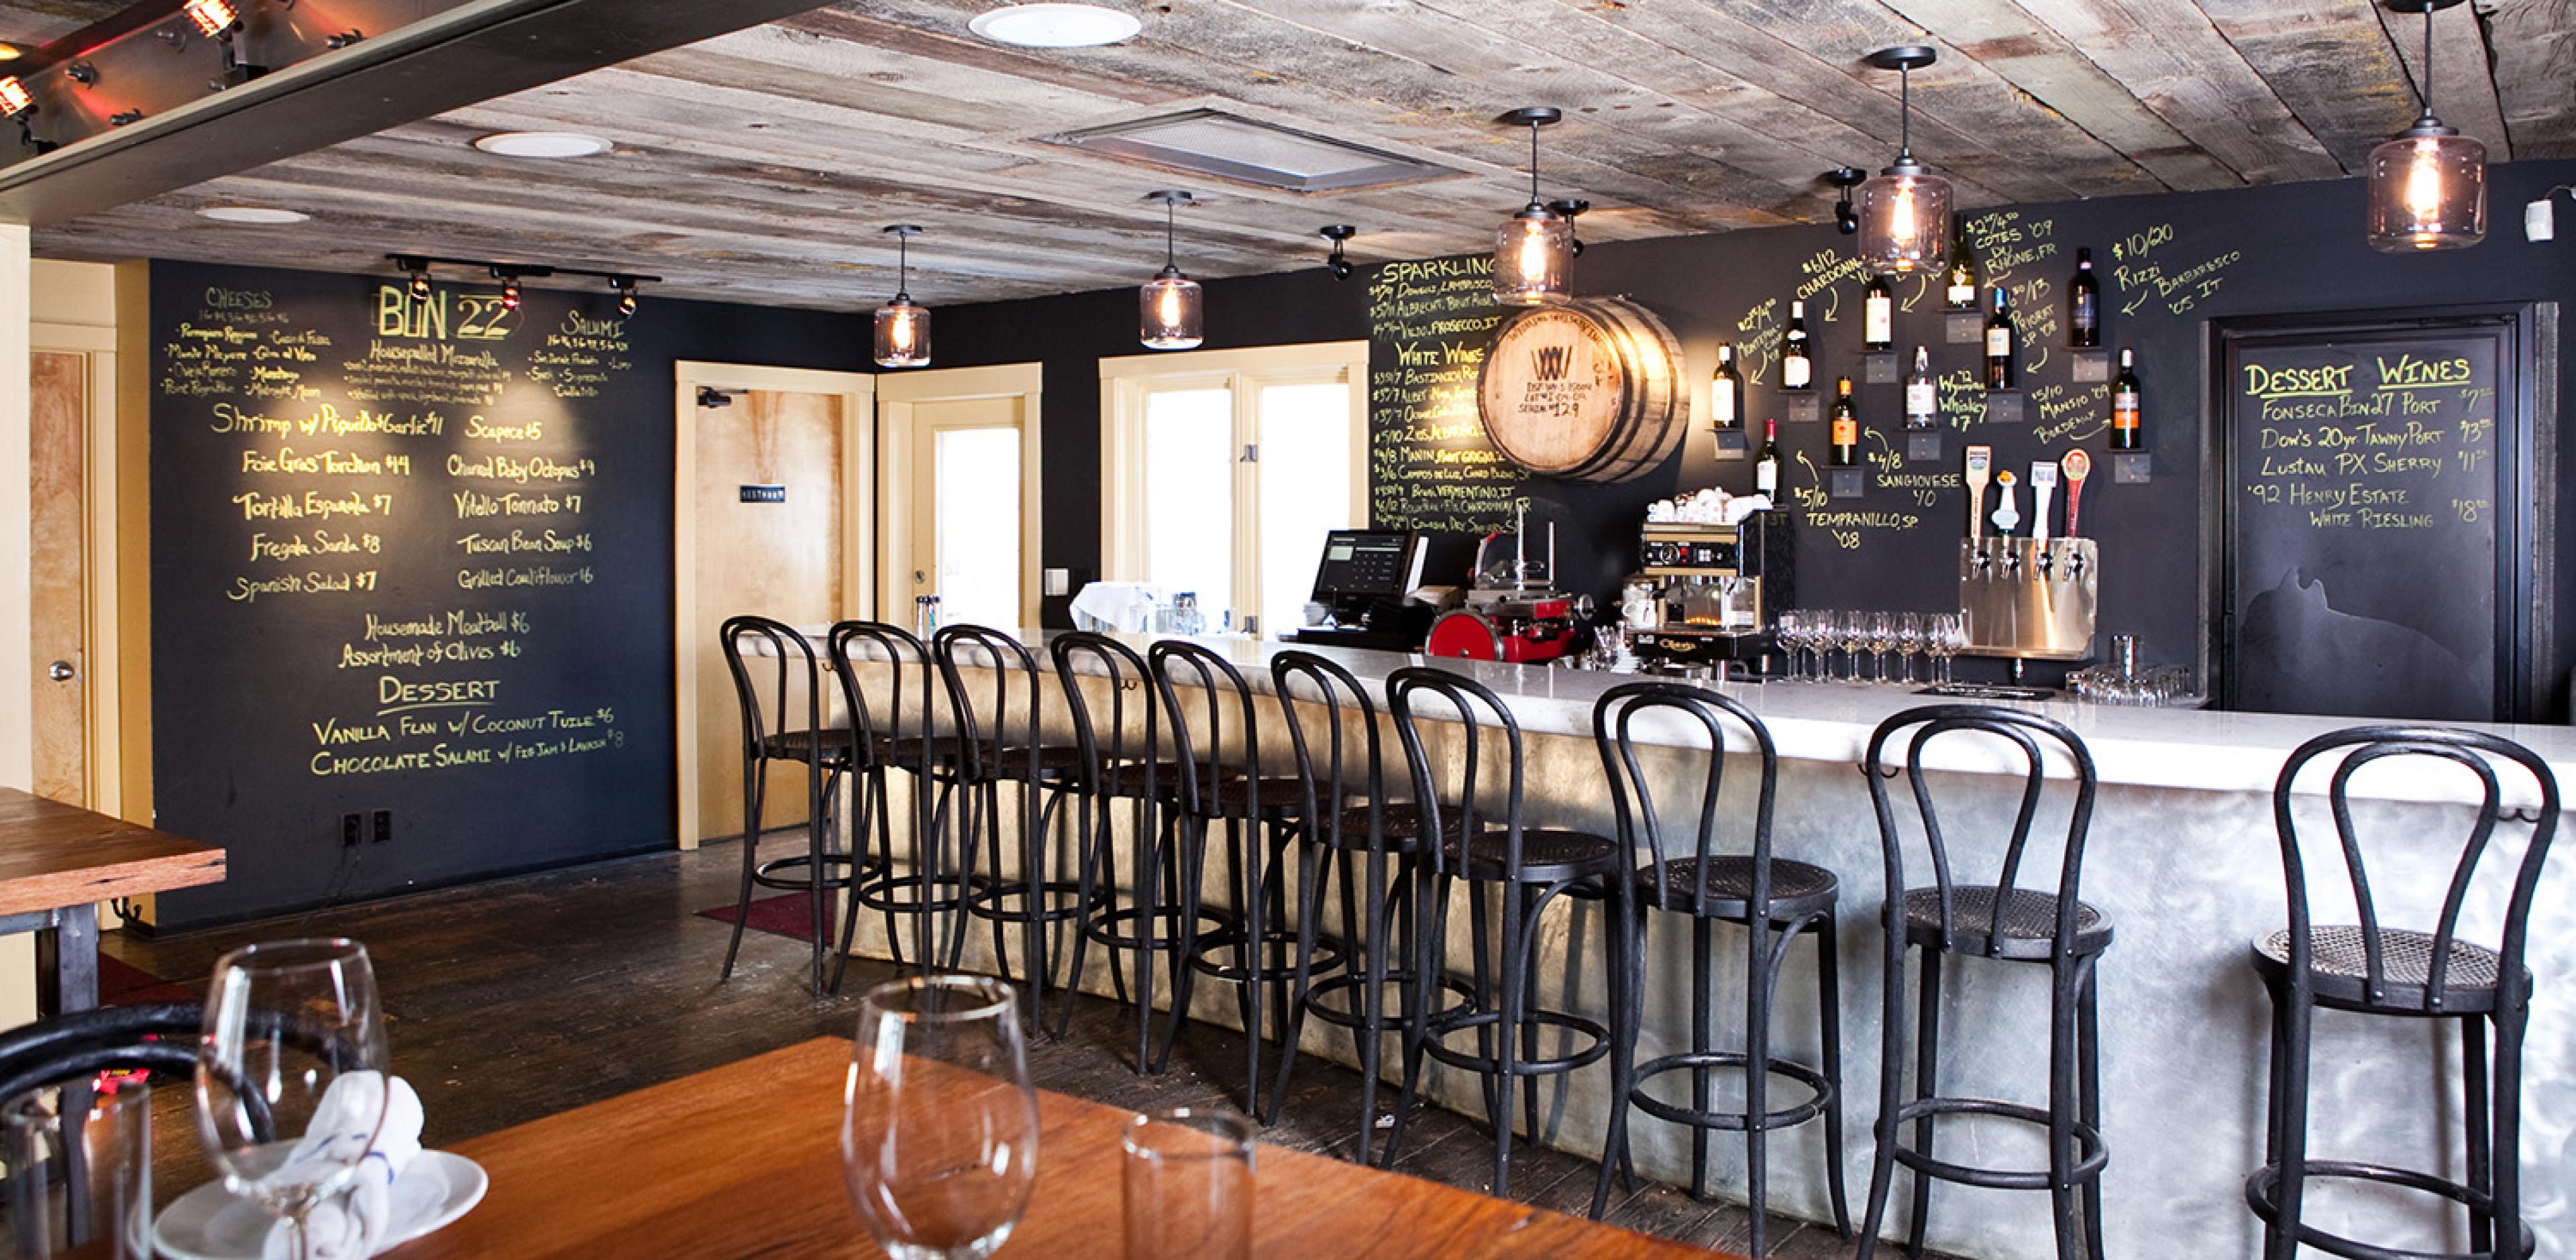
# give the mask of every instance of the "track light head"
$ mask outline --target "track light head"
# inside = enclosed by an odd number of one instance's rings
[[[621,319],[633,316],[639,306],[638,283],[634,277],[621,275],[610,277],[610,286],[619,296],[617,310]]]
[[[522,302],[521,273],[516,270],[495,265],[491,270],[494,277],[502,282],[501,302],[503,310],[514,311],[520,309]]]
[[[1329,272],[1336,280],[1347,280],[1355,273],[1355,266],[1346,258],[1345,243],[1357,234],[1357,227],[1348,224],[1326,225],[1318,229],[1318,234],[1332,243],[1326,265]]]

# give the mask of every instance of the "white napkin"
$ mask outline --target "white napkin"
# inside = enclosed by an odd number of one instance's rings
[[[1070,609],[1078,617],[1090,617],[1100,624],[1093,629],[1111,629],[1136,632],[1150,631],[1157,598],[1157,588],[1147,583],[1095,581],[1085,584],[1074,596]]]
[[[287,1165],[330,1158],[333,1163],[345,1160],[351,1147],[369,1142],[369,1122],[381,1111],[383,1118],[350,1187],[314,1209],[306,1221],[310,1260],[366,1260],[392,1227],[391,1184],[420,1152],[423,1109],[414,1089],[404,1079],[366,1070],[338,1076],[328,1087],[305,1134],[287,1158]],[[279,1221],[264,1238],[263,1260],[292,1260],[293,1251],[287,1223]]]

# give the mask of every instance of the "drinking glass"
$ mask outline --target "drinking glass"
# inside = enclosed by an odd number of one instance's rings
[[[1969,644],[1964,622],[1964,613],[1943,614],[1936,641],[1939,645],[1940,682],[1947,684],[1955,682],[1954,659]]]
[[[1846,656],[1846,681],[1857,682],[1863,681],[1860,672],[1859,655],[1868,641],[1867,614],[1859,611],[1846,611],[1837,615],[1837,628],[1839,645]]]
[[[1909,611],[1898,616],[1895,631],[1895,649],[1899,657],[1901,683],[1908,686],[1913,685],[1914,677],[1911,661],[1925,648],[1927,616]]]
[[[1251,1253],[1255,1153],[1253,1124],[1240,1114],[1184,1108],[1136,1116],[1123,1130],[1126,1260],[1247,1260]]]
[[[147,1260],[151,1255],[151,1091],[141,1078],[114,1078],[93,1089],[87,1086],[37,1089],[16,1097],[0,1110],[0,1125],[5,1125],[9,1215],[16,1256],[32,1258],[71,1254],[117,1260]]]
[[[1026,1208],[1036,1171],[1039,1127],[1015,997],[1009,988],[988,977],[940,974],[882,983],[864,996],[847,1080],[842,1148],[846,1190],[865,1226],[893,1260],[980,1260],[1005,1243]]]
[[[256,944],[232,951],[216,961],[210,982],[195,1080],[197,1120],[203,1145],[228,1191],[287,1223],[285,1250],[295,1260],[308,1260],[305,1220],[315,1208],[350,1184],[381,1129],[387,1106],[387,1054],[375,980],[365,947],[348,939],[324,938]]]
[[[1803,615],[1795,610],[1783,610],[1775,615],[1773,635],[1782,650],[1787,666],[1784,680],[1794,682],[1800,679],[1799,659],[1803,634]]]
[[[1881,611],[1867,614],[1864,623],[1867,646],[1871,654],[1876,682],[1883,684],[1888,681],[1885,655],[1895,645],[1895,614]]]

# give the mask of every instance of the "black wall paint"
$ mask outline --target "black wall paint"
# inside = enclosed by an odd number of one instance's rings
[[[2114,486],[2102,436],[2081,442],[2097,457],[2084,497],[2083,532],[2104,538],[2103,631],[2139,634],[2151,663],[2194,661],[2198,652],[2207,321],[2221,317],[2554,300],[2576,311],[2576,232],[2551,243],[2526,243],[2519,228],[2523,203],[2576,176],[2576,162],[2501,164],[2490,171],[2490,237],[2477,248],[2455,253],[2392,257],[2371,250],[2362,237],[2362,180],[1997,208],[2051,223],[2055,255],[2016,267],[2013,282],[2044,276],[2059,303],[2079,245],[2091,247],[2104,278],[2107,346],[2138,350],[2155,480],[2144,486]],[[1076,587],[1099,565],[1097,358],[1137,353],[1132,289],[941,310],[942,367],[1039,359],[1046,367],[1045,565],[1073,568]],[[1576,264],[1577,293],[1628,295],[1659,314],[1679,336],[1692,378],[1702,383],[1748,310],[1774,297],[1785,305],[1820,256],[1852,246],[1828,225],[1591,246]],[[1800,530],[1800,602],[1810,607],[1953,608],[1958,538],[1965,527],[1964,491],[1950,487],[1929,506],[1884,489],[1852,507],[1919,514],[1912,530],[1867,529],[1848,551],[1822,528]],[[1750,465],[1718,461],[1701,431],[1678,458],[1638,480],[1610,487],[1533,479],[1533,519],[1559,521],[1561,568],[1574,587],[1607,598],[1632,566],[1636,529],[1648,501],[1712,484],[1749,492]],[[1208,284],[1208,349],[1367,337],[1366,273],[1337,284],[1319,266],[1309,271]],[[2126,292],[2113,280],[2112,246],[2164,224],[2172,234],[2131,266],[2160,265],[2171,276],[2233,252],[2206,293],[2197,279],[2166,293]],[[1845,373],[1859,378],[1859,279],[1840,280],[1838,319],[1822,324],[1811,299],[1820,386]],[[1956,473],[1964,443],[1994,444],[1997,466],[2018,469],[2068,449],[2068,439],[2040,443],[2030,425],[1950,431],[1941,471]],[[1937,369],[1970,365],[1974,348],[1943,344],[1938,291],[1897,321],[1900,351],[1929,342]],[[1859,385],[1864,424],[1893,435],[1900,410],[1897,385]],[[1784,425],[1784,445],[1823,464],[1824,425]],[[2561,519],[2576,523],[2576,498],[2567,491],[2576,443],[2561,442]],[[1783,415],[1776,390],[1751,390],[1751,419]],[[2555,577],[2561,623],[2576,609],[2576,573]],[[2069,379],[2063,350],[2024,386]],[[2562,680],[2576,655],[2563,646],[2543,676]],[[1051,625],[1065,618],[1060,599],[1047,605]],[[2576,390],[2576,362],[2559,393]],[[1790,484],[1806,483],[1793,460]]]
[[[622,329],[628,366],[566,396],[533,378],[546,335],[583,318],[615,330],[612,296],[531,289],[508,338],[463,337],[461,310],[450,306],[452,338],[379,337],[383,277],[159,264],[153,266],[152,541],[155,800],[158,826],[228,848],[228,880],[161,899],[159,924],[181,928],[667,846],[673,833],[671,553],[675,359],[848,369],[865,354],[867,326],[858,318],[650,299]],[[377,341],[407,349],[488,354],[521,373],[485,406],[368,402],[343,373]],[[275,354],[272,330],[330,339],[296,369],[314,396],[277,399],[233,388],[248,372],[187,374],[213,341]],[[429,409],[445,416],[440,435],[239,430],[215,404],[297,425],[328,403],[343,422],[365,407],[406,423]],[[596,475],[523,483],[450,472],[448,457],[594,460]],[[248,466],[284,451],[411,459],[407,473],[305,474]],[[579,510],[469,518],[454,492],[583,495]],[[297,500],[306,493],[391,501],[345,517],[250,515],[235,495]],[[470,680],[493,685],[489,703],[413,705],[381,696],[382,684]],[[518,531],[581,539],[581,548],[558,554],[468,552],[459,535],[485,539]],[[234,583],[348,574],[367,573],[368,589],[242,597]],[[515,575],[532,568],[583,572],[594,580],[547,589],[466,587],[464,572]],[[253,536],[302,544],[320,534],[382,542],[348,554],[249,554]],[[342,815],[391,811],[393,840],[342,845]],[[466,424],[478,412],[494,425],[545,426],[532,438],[474,439]],[[387,660],[367,653],[457,648],[498,654],[471,659]],[[470,717],[528,722],[507,735],[454,728]],[[440,286],[445,299],[473,295],[489,318],[491,284]],[[365,616],[443,630],[367,634]],[[423,761],[479,754],[493,761],[417,768]],[[224,338],[207,337],[209,320],[239,322]],[[490,628],[491,613],[525,622]]]

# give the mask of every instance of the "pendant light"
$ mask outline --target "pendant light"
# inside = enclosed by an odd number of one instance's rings
[[[2441,123],[2432,111],[2432,14],[2462,0],[2387,0],[2390,11],[2424,15],[2424,54],[2419,86],[2420,117],[2409,128],[2376,147],[2369,158],[2368,243],[2382,252],[2408,252],[2463,248],[2477,244],[2485,234],[2485,145]]]
[[[912,301],[908,293],[908,239],[923,233],[923,228],[913,225],[892,225],[882,230],[897,239],[899,267],[898,291],[891,302],[874,311],[873,358],[878,365],[891,368],[922,366],[930,362],[931,348],[930,311]]]
[[[1158,350],[1194,349],[1203,341],[1203,289],[1176,267],[1174,247],[1177,208],[1196,204],[1191,193],[1177,190],[1159,190],[1148,194],[1145,200],[1163,203],[1167,213],[1166,239],[1167,259],[1164,269],[1140,288],[1140,340],[1145,347]]]
[[[1552,107],[1525,107],[1506,112],[1496,120],[1504,125],[1529,127],[1531,198],[1526,207],[1510,218],[1497,230],[1492,272],[1493,295],[1497,301],[1511,305],[1534,306],[1563,298],[1568,293],[1574,248],[1572,220],[1550,207],[1539,192],[1538,137],[1540,128],[1561,121],[1561,111]]]
[[[1901,71],[1901,148],[1893,163],[1859,186],[1855,200],[1859,226],[1859,258],[1866,269],[1883,275],[1938,271],[1946,266],[1953,195],[1950,182],[1930,170],[1910,153],[1910,71],[1934,63],[1938,54],[1929,46],[1898,46],[1874,52],[1865,60],[1873,67]]]

